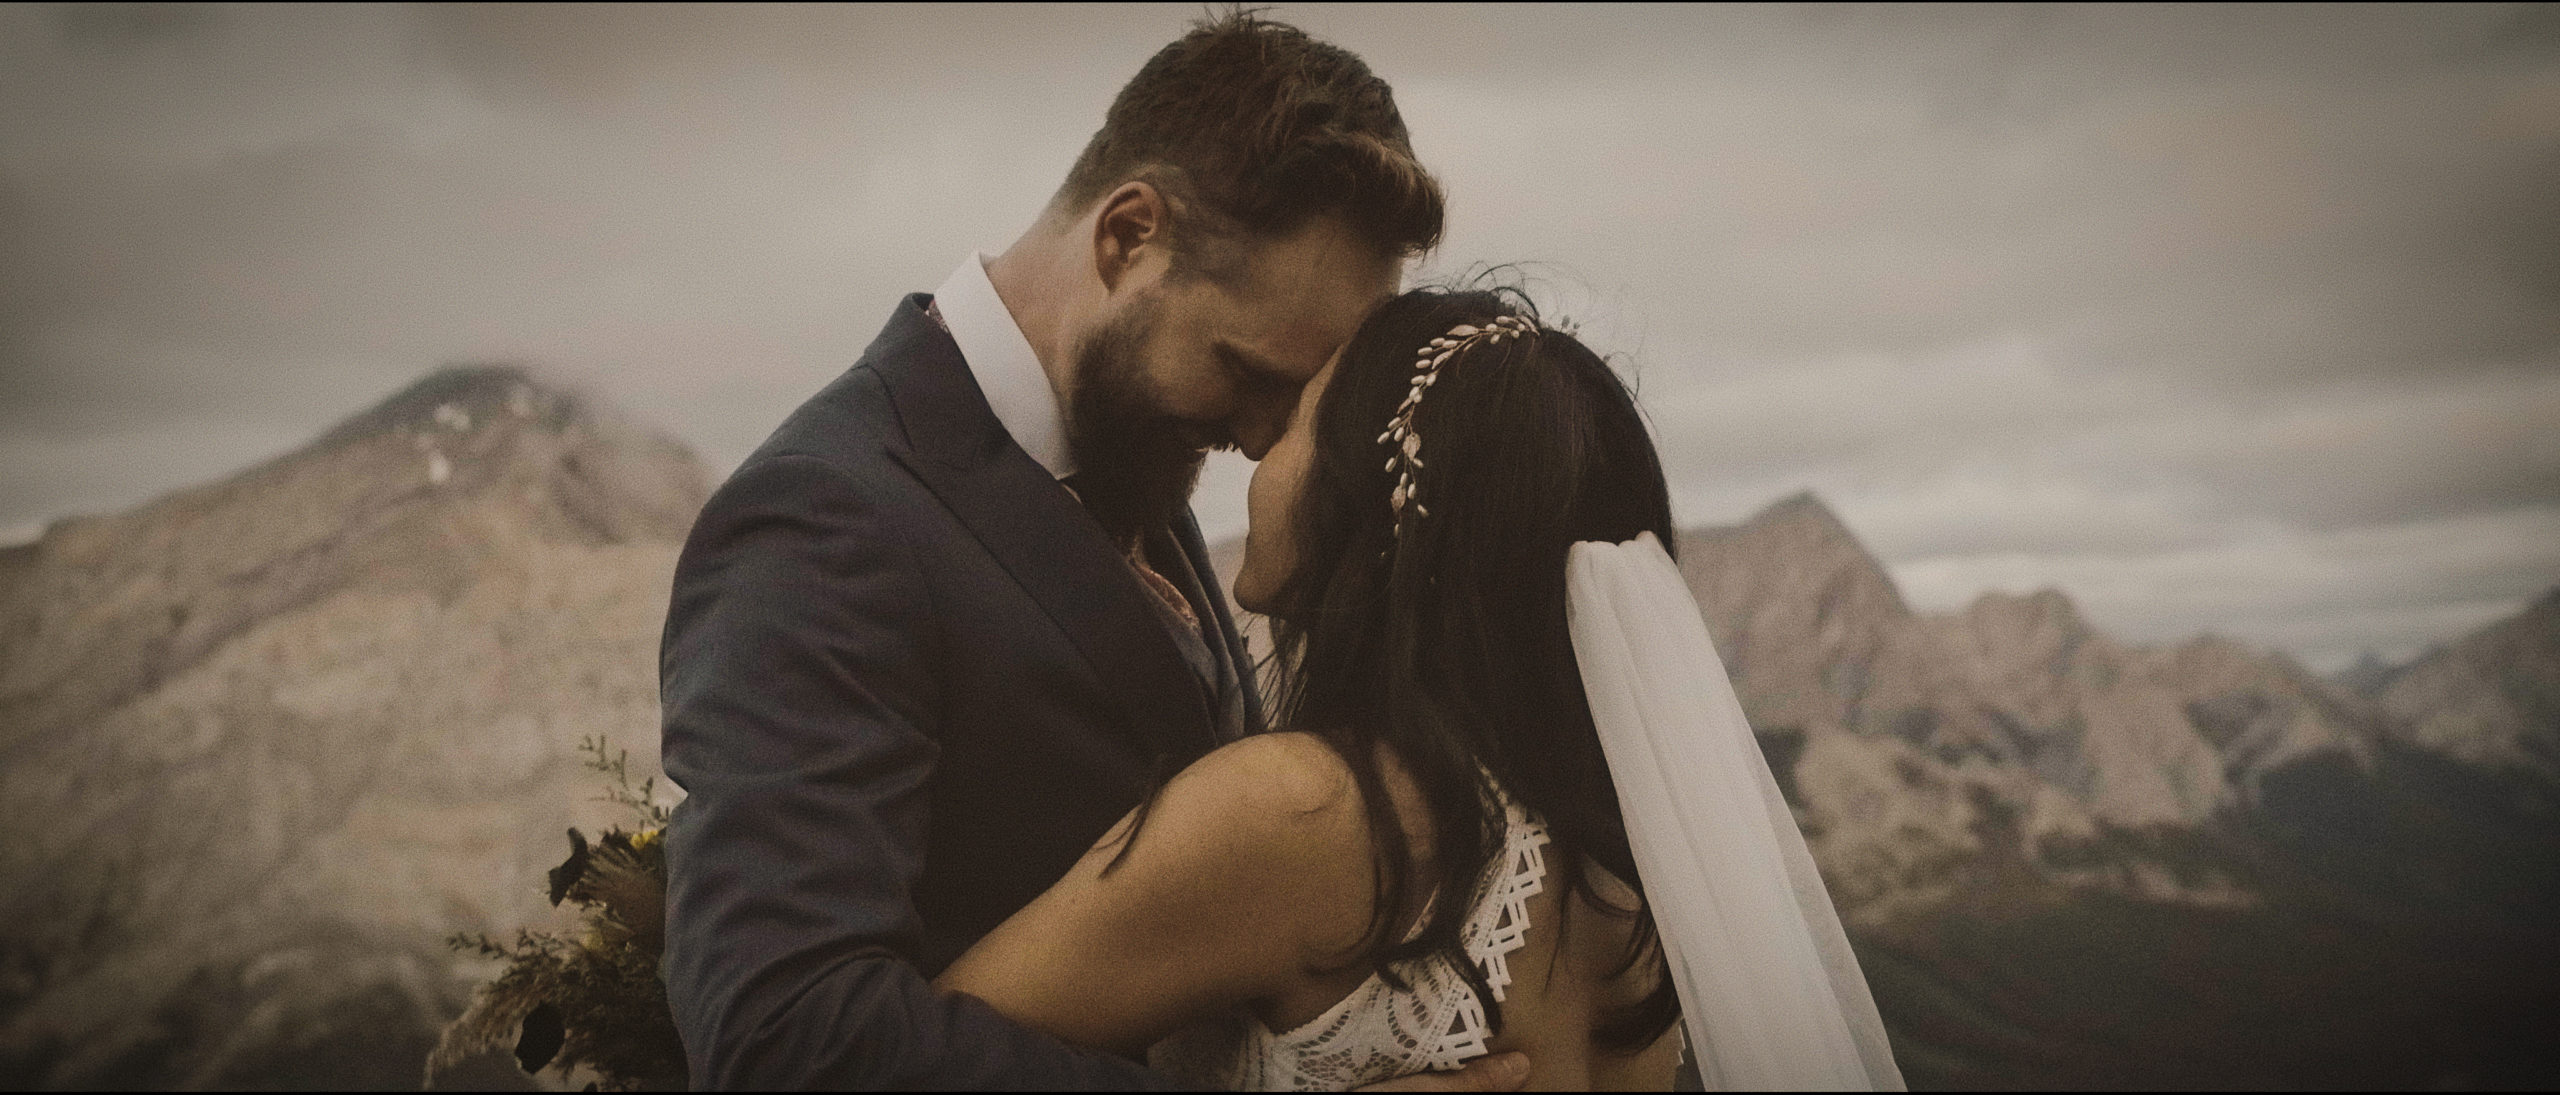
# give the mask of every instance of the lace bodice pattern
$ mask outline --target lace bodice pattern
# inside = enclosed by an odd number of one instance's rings
[[[1150,1065],[1183,1081],[1214,1089],[1254,1091],[1339,1091],[1425,1070],[1451,1070],[1488,1051],[1485,1008],[1447,955],[1436,955],[1401,970],[1410,987],[1398,991],[1374,974],[1321,1016],[1291,1030],[1275,1033],[1243,1009],[1186,1027],[1150,1050]],[[1506,999],[1509,956],[1525,944],[1528,900],[1543,890],[1546,827],[1505,795],[1506,832],[1504,853],[1477,892],[1472,914],[1461,928],[1462,950],[1481,967],[1496,1002]]]

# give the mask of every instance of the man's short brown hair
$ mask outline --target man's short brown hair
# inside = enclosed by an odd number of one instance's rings
[[[1247,9],[1209,18],[1155,54],[1114,99],[1103,125],[1080,155],[1053,204],[1058,209],[1083,210],[1128,180],[1150,181],[1175,205],[1174,246],[1178,264],[1220,277],[1238,236],[1265,238],[1290,232],[1315,215],[1335,215],[1381,254],[1419,255],[1437,241],[1443,228],[1443,199],[1438,184],[1415,159],[1389,87],[1354,54]]]

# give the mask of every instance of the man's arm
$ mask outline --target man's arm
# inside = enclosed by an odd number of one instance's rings
[[[851,474],[810,456],[778,456],[744,468],[705,507],[678,566],[662,655],[665,771],[688,792],[669,829],[666,982],[696,1088],[1165,1088],[1169,1081],[1122,1058],[1080,1050],[1007,1021],[974,999],[939,993],[903,958],[921,929],[910,894],[923,867],[928,783],[939,751],[932,736],[938,694],[928,593],[901,538]]]

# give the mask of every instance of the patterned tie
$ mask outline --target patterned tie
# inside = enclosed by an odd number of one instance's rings
[[[1144,587],[1187,626],[1197,630],[1200,625],[1194,610],[1177,586],[1150,565],[1145,557],[1143,536],[1133,536],[1125,543],[1116,545]],[[1070,475],[1059,480],[1059,484],[1082,504],[1082,498],[1075,485],[1076,476]]]
[[[1190,604],[1171,581],[1146,563],[1142,548],[1133,543],[1127,557],[1144,585],[1188,627],[1196,631],[1200,629],[1200,623]]]

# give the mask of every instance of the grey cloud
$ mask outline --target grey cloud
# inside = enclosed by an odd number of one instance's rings
[[[167,492],[193,486],[206,478],[188,469],[233,469],[255,464],[309,440],[315,431],[302,421],[269,422],[225,416],[169,421],[81,431],[0,431],[0,538],[2,544],[33,538],[48,521],[65,516],[54,498],[102,498],[102,510],[137,505]]]
[[[2482,44],[2481,53],[2492,56],[2519,56],[2545,60],[2560,54],[2560,4],[2546,3],[2518,4],[2508,18],[2496,24]]]
[[[1688,519],[1729,520],[1804,485],[1820,489],[1924,600],[1957,604],[1985,586],[2059,584],[2136,638],[2219,628],[2308,651],[2405,646],[2560,577],[2560,563],[2530,545],[2560,483],[2549,432],[2560,341],[2560,73],[2548,7],[1306,7],[1279,14],[1357,50],[1394,83],[1421,152],[1452,188],[1452,235],[1434,268],[1545,259],[1542,294],[1641,377]],[[933,286],[968,248],[1000,246],[1031,219],[1127,75],[1199,8],[269,7],[222,8],[218,25],[64,41],[66,13],[0,7],[0,488],[0,526],[127,504],[271,454],[445,360],[528,359],[586,379],[728,463],[861,350],[898,293]],[[1212,532],[1239,532],[1248,463],[1221,458],[1198,502]]]
[[[111,49],[124,49],[157,42],[195,38],[218,30],[226,23],[224,12],[216,5],[195,3],[74,3],[51,5],[53,22],[65,43]]]
[[[1093,6],[1074,12],[1030,13],[1009,5],[716,5],[436,4],[418,9],[423,41],[443,60],[491,94],[544,103],[594,106],[688,82],[723,82],[756,73],[856,82],[872,97],[900,97],[922,111],[946,95],[1023,103],[1059,80],[1104,85],[1106,95],[1201,8],[1159,4]]]
[[[2476,522],[2531,514],[2560,498],[2560,461],[2546,424],[2560,420],[2560,209],[2546,195],[2560,172],[2560,67],[2527,52],[2483,53],[2512,8],[2216,8],[1861,9],[1796,13],[1823,34],[1742,23],[1741,64],[1706,63],[1681,82],[1605,65],[1582,87],[1513,87],[1506,77],[1411,83],[1417,131],[1459,194],[1456,257],[1562,257],[1620,279],[1635,315],[1605,319],[1642,374],[1688,520],[1731,521],[1796,488],[1819,489],[1929,604],[1952,609],[1983,588],[2064,587],[2105,624],[2148,641],[2214,628],[2334,666],[2368,645],[2395,654],[2486,620],[2560,579],[2560,563],[2526,531]],[[2474,534],[2490,549],[2463,578],[2448,554]]]
[[[0,169],[19,177],[79,182],[206,169],[237,153],[326,136],[352,125],[374,124],[413,129],[459,109],[455,83],[412,44],[412,22],[400,7],[344,5],[243,5],[223,8],[221,31],[154,48],[101,51],[66,46],[44,28],[42,11],[22,6],[0,7],[0,102]]]
[[[2234,394],[2155,375],[2084,380],[2059,367],[2046,345],[2017,334],[1920,358],[1858,357],[1758,371],[1648,399],[1668,461],[1725,492],[1782,493],[1809,482],[1864,492],[1886,490],[1922,497],[1946,481],[2003,483],[1954,504],[1933,527],[1888,529],[1877,546],[1892,556],[2047,545],[2084,547],[2092,537],[2184,540],[2220,523],[2262,518],[2321,532],[2403,519],[2458,516],[2560,499],[2560,445],[2548,425],[2560,419],[2560,355],[2515,368]],[[2034,533],[1982,518],[2002,493],[2071,499],[2083,520],[2058,520]],[[2117,501],[2178,518],[2146,534],[2090,517]]]
[[[1985,588],[2022,592],[2049,586],[2066,589],[2095,622],[2120,637],[2148,643],[2172,642],[2206,630],[2293,653],[2317,669],[2338,670],[2368,649],[2399,659],[2516,610],[2525,601],[2560,583],[2560,506],[2541,506],[2467,518],[2403,523],[2321,535],[2264,526],[2212,546],[2157,551],[2091,551],[2063,554],[1984,554],[1917,560],[1893,566],[1896,578],[1917,606],[1938,611],[1958,609]]]
[[[446,358],[528,357],[605,375],[643,409],[683,421],[716,459],[740,456],[801,395],[852,358],[897,293],[933,284],[968,245],[999,245],[999,231],[944,230],[995,209],[1032,210],[1046,189],[1011,167],[1016,154],[1066,163],[1082,139],[1071,124],[1044,125],[1038,139],[1009,141],[1003,116],[973,109],[936,132],[899,118],[914,105],[867,94],[859,82],[811,69],[761,83],[657,84],[644,103],[540,103],[424,111],[403,95],[290,130],[250,123],[200,161],[131,163],[150,149],[148,125],[127,146],[9,147],[0,164],[21,168],[0,213],[11,273],[49,289],[21,298],[29,361],[0,382],[0,420],[33,429],[83,428],[219,410],[323,420]],[[163,84],[255,82],[233,58],[211,57]],[[263,94],[298,105],[345,90],[332,64],[312,63],[307,87]],[[322,54],[349,37],[378,42],[400,28],[346,26],[311,46]],[[1096,115],[1111,86],[1098,74],[1087,102],[1058,101]],[[414,97],[432,102],[439,82],[413,73]]]
[[[2137,469],[2149,477],[2178,476],[2212,499],[2211,512],[2228,520],[2248,514],[2281,518],[2310,530],[2337,530],[2398,520],[2456,517],[2535,504],[2560,503],[2560,439],[2549,426],[2560,421],[2560,355],[2519,367],[2427,383],[2349,386],[2299,397],[2159,408],[2146,422],[2081,435],[2074,456],[2113,464],[2115,482],[2126,482]]]
[[[2327,102],[2318,89],[2131,97],[2033,134],[1977,135],[1895,123],[1890,95],[1827,87],[1747,98],[1712,87],[1683,89],[1655,108],[1636,113],[1607,85],[1564,99],[1429,93],[1436,129],[1466,129],[1468,111],[1529,116],[1518,132],[1451,142],[1441,155],[1459,197],[1458,221],[1536,256],[1604,255],[1594,266],[1642,273],[1655,299],[1680,302],[1708,351],[1747,360],[1928,347],[2000,324],[2037,323],[2080,338],[2092,369],[2164,366],[2248,382],[2344,367],[2368,370],[2408,367],[2414,351],[2477,359],[2512,355],[2560,342],[2551,264],[2560,221],[2536,188],[2560,170],[2560,120],[2520,118],[2515,141],[2487,143],[2459,130],[2495,124],[2504,96],[2533,102],[2542,81],[2475,78],[2450,91]],[[1634,179],[1642,192],[1597,203],[1575,197],[1626,190]]]

